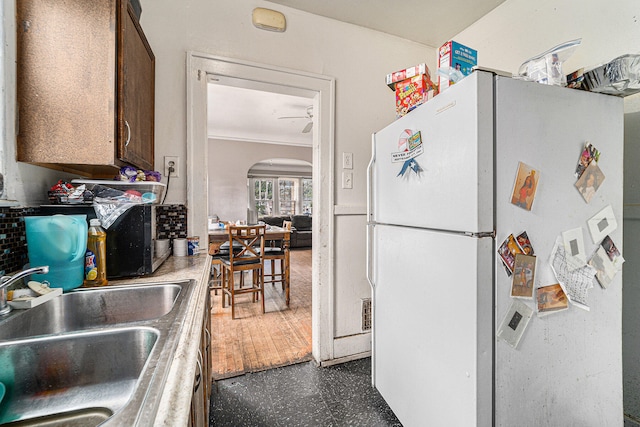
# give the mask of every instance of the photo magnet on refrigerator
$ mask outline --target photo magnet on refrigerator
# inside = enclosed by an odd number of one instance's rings
[[[402,166],[400,171],[397,176],[407,176],[408,171],[412,171],[419,176],[422,170],[415,158],[422,154],[424,150],[420,131],[414,131],[410,129],[405,129],[401,134],[398,140],[398,151],[391,153],[392,163],[402,162]]]
[[[522,162],[519,162],[511,198],[511,203],[524,209],[530,211],[534,200],[537,187],[540,175],[538,171]]]
[[[522,298],[532,298],[533,294],[535,278],[536,258],[535,256],[520,254],[516,254],[515,259],[512,280],[511,297]]]
[[[581,154],[577,165],[575,173],[576,178],[580,178],[585,170],[594,159],[597,162],[599,159],[600,153],[593,145],[588,142],[586,142]]]
[[[504,317],[497,331],[497,336],[505,341],[514,348],[517,348],[523,334],[533,314],[533,310],[525,304],[519,300],[513,300],[511,305]]]
[[[589,262],[589,263],[596,271],[596,278],[602,288],[606,289],[613,279],[617,272],[617,269],[609,258],[606,252],[602,246],[599,246],[597,250]]]
[[[568,299],[561,285],[558,283],[556,284],[540,287],[536,291],[536,295],[538,316],[540,317],[544,315],[561,311],[568,309]]]
[[[588,220],[588,226],[594,244],[600,241],[606,236],[617,229],[617,222],[611,205],[609,205]]]
[[[606,236],[601,243],[601,245],[616,268],[619,272],[622,268],[622,265],[625,261],[612,239],[608,236]]]
[[[589,203],[603,182],[605,178],[603,173],[595,161],[592,161],[583,172],[581,176],[575,184],[575,186],[578,190],[586,202]]]
[[[570,265],[573,265],[573,269],[582,267],[586,262],[586,257],[584,245],[583,232],[581,227],[579,227],[563,232],[562,235],[565,251],[567,258],[573,261]]]

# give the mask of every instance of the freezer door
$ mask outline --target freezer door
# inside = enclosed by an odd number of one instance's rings
[[[492,350],[493,334],[492,317],[493,281],[492,267],[493,241],[490,237],[480,239],[413,228],[377,225],[372,227],[373,341],[372,371],[374,384],[404,426],[490,426],[492,421]]]
[[[484,232],[493,230],[493,75],[483,72],[475,72],[441,94],[380,131],[374,134],[370,181],[372,221],[381,223],[405,225],[468,232]],[[423,150],[415,159],[422,171],[418,173],[409,168],[401,175],[405,161],[396,161],[406,145],[407,129],[411,134],[420,130]]]

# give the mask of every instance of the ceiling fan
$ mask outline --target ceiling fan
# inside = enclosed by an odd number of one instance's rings
[[[313,126],[313,106],[308,106],[306,110],[306,116],[302,116],[278,117],[278,119],[305,119],[309,120],[309,121],[302,130],[302,133],[306,133],[310,132]]]

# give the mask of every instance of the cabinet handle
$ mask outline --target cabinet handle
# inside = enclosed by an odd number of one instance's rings
[[[129,145],[131,137],[131,132],[130,125],[127,123],[129,122],[125,120],[125,125],[127,129],[127,138],[125,143],[125,147],[127,147]]]
[[[202,375],[203,370],[202,369],[202,365],[200,359],[203,357],[199,349],[198,352],[198,356],[199,356],[197,360],[198,372],[195,378],[195,385],[194,383],[193,393],[196,393],[200,386],[201,385]]]

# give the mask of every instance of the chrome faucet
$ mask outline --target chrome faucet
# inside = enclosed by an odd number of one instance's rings
[[[0,279],[0,315],[5,315],[11,311],[11,306],[7,304],[7,287],[19,280],[23,278],[32,274],[45,274],[49,272],[49,266],[41,266],[24,270],[12,276],[2,276]]]

